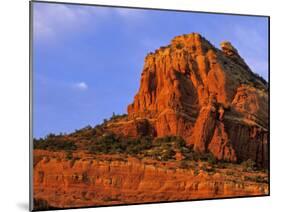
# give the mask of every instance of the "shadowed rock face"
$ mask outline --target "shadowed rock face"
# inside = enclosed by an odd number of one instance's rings
[[[131,119],[147,119],[154,130],[155,136],[180,135],[185,139],[188,145],[192,145],[197,152],[212,152],[218,159],[235,162],[247,159],[252,159],[262,166],[266,167],[268,163],[267,157],[268,153],[267,145],[268,141],[268,86],[265,81],[253,73],[230,42],[222,42],[220,51],[199,34],[193,33],[175,37],[168,46],[157,49],[154,53],[150,53],[146,56],[141,78],[140,87],[134,99],[133,103],[128,106],[128,114]]]

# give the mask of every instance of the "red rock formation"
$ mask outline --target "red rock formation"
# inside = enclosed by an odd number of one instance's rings
[[[219,160],[238,162],[251,159],[264,168],[268,166],[268,94],[267,83],[253,73],[234,47],[228,42],[223,42],[221,46],[222,50],[217,49],[199,34],[194,33],[175,37],[168,46],[163,47],[146,56],[140,86],[132,104],[128,105],[128,117],[123,116],[103,124],[102,129],[82,129],[78,138],[75,133],[64,136],[61,142],[68,141],[74,141],[79,148],[70,158],[64,150],[57,152],[34,150],[34,165],[33,172],[34,196],[36,209],[79,207],[88,206],[153,202],[256,195],[268,195],[268,176],[266,172],[248,172],[240,165],[229,163],[227,168],[220,168],[218,164],[206,162],[181,159],[185,158],[180,152],[176,152],[175,159],[164,162],[151,160],[140,154],[141,160],[123,155],[105,155],[90,153],[86,147],[97,136],[103,136],[110,131],[120,136],[131,137],[147,136],[156,137],[170,135],[182,136],[188,145],[193,147],[195,151],[202,153],[211,153]]]
[[[236,152],[235,151],[233,147],[234,146],[230,144],[230,141],[227,133],[226,132],[224,124],[221,122],[217,122],[215,130],[212,138],[208,146],[208,148],[211,153],[217,157],[217,159],[222,160],[236,162],[237,160]]]
[[[116,123],[111,123],[106,126],[109,127],[111,132],[128,137],[148,136],[152,136],[153,138],[155,135],[155,130],[147,119],[143,118],[138,118],[140,119],[123,120]]]
[[[38,160],[34,168],[33,183],[34,181],[34,196],[36,205],[36,209],[78,207],[105,205],[167,201],[186,200],[210,198],[229,197],[252,195],[263,195],[268,194],[268,184],[255,182],[257,176],[261,179],[267,179],[266,173],[246,173],[237,168],[225,169],[216,169],[216,173],[203,168],[203,164],[190,164],[190,168],[181,168],[177,167],[176,162],[164,162],[148,161],[140,160],[130,157],[108,158],[100,156],[97,158],[83,156],[83,159],[66,160],[62,154],[45,151],[34,151],[35,157],[44,158]]]
[[[239,161],[251,158],[262,165],[267,167],[268,117],[268,102],[267,83],[253,73],[230,42],[223,42],[221,46],[222,50],[217,49],[199,34],[194,33],[175,37],[168,46],[159,48],[153,53],[149,53],[146,57],[141,79],[140,87],[134,99],[133,103],[128,106],[128,113],[130,118],[146,118],[154,129],[156,136],[173,135],[180,135],[186,140],[187,144],[194,145],[195,150],[201,152],[211,152],[219,159],[230,161]],[[254,135],[250,129],[256,129]],[[235,131],[232,129],[240,129]]]

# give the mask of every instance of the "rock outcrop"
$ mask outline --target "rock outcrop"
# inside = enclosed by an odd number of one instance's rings
[[[199,163],[189,164],[190,168],[179,168],[172,162],[161,163],[154,161],[146,161],[130,157],[128,158],[120,156],[117,158],[112,157],[108,158],[101,156],[97,158],[83,156],[79,155],[84,159],[77,159],[67,160],[62,153],[35,150],[34,154],[37,161],[34,167],[34,173],[33,177],[34,187],[34,201],[36,210],[47,209],[109,205],[169,201],[189,200],[198,199],[226,197],[234,197],[252,195],[264,195],[268,194],[268,184],[266,182],[256,182],[256,179],[263,180],[267,180],[267,174],[263,173],[246,173],[235,167],[230,169],[225,168],[221,169],[217,168],[215,172]]]
[[[133,103],[128,106],[128,114],[131,119],[148,119],[155,136],[176,135],[182,136],[186,141],[187,145],[193,145],[195,150],[201,152],[212,152],[218,159],[235,162],[247,159],[252,159],[265,168],[268,164],[268,87],[267,82],[251,71],[249,67],[239,54],[237,49],[232,46],[230,42],[222,42],[221,50],[216,48],[208,41],[199,34],[193,33],[175,37],[168,46],[162,47],[146,56],[141,78],[140,87],[134,99]]]

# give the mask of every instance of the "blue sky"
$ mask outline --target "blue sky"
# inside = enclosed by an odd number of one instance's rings
[[[33,38],[34,43],[33,47],[34,113],[34,137],[42,137],[50,133],[67,133],[83,127],[89,124],[94,125],[111,116],[113,112],[117,114],[126,113],[127,105],[131,102],[139,87],[139,81],[145,55],[161,46],[167,45],[174,36],[194,32],[200,33],[218,48],[220,42],[227,40],[231,42],[254,71],[262,76],[267,80],[268,67],[268,27],[267,18],[257,17],[225,15],[148,10],[127,9],[103,7],[44,3],[33,3],[34,7],[33,21],[34,25]]]

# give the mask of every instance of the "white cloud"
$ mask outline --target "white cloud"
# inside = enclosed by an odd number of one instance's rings
[[[141,23],[145,19],[145,15],[142,11],[133,9],[115,8],[88,6],[67,5],[63,4],[41,3],[34,3],[34,13],[33,18],[34,22],[34,36],[36,40],[44,40],[57,39],[71,33],[80,33],[90,28],[93,29],[107,21],[111,22],[114,17],[123,19],[127,23]]]
[[[128,19],[128,21],[137,21],[144,20],[145,18],[144,12],[145,12],[144,10],[123,8],[116,8],[115,10],[116,14],[123,18]]]
[[[77,82],[79,83],[75,83],[74,86],[76,89],[83,91],[88,89],[88,85],[84,82]]]
[[[34,8],[34,33],[35,39],[48,39],[56,37],[59,32],[66,29],[67,28],[69,28],[69,23],[75,21],[75,15],[67,6],[63,5],[59,5],[35,3]]]
[[[77,32],[81,33],[81,30],[84,30],[90,27],[92,28],[96,27],[97,23],[101,21],[101,18],[109,17],[108,8],[102,8],[82,6],[72,6],[62,4],[40,3],[34,3],[34,14],[33,18],[34,22],[34,33],[35,39],[40,40],[45,39],[56,39],[63,35],[70,33]]]

